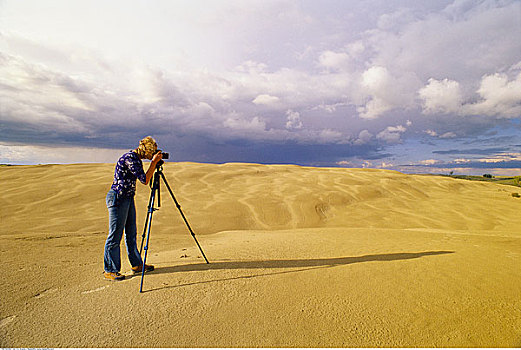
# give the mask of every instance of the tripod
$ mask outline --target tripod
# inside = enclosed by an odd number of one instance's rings
[[[180,205],[176,199],[163,173],[162,165],[165,163],[162,159],[156,166],[156,168],[151,186],[151,192],[148,207],[147,215],[143,232],[140,250],[140,256],[143,249],[143,245],[146,236],[146,243],[144,247],[145,252],[143,262],[140,289],[140,294],[142,292],[147,255],[152,222],[152,216],[154,211],[158,210],[161,205],[160,202],[160,179],[162,179],[168,190],[185,223],[195,241],[207,264],[210,264],[196,238],[194,233],[183,212]],[[154,208],[156,193],[158,200],[158,208]]]

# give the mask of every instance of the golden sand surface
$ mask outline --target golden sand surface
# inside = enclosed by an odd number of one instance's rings
[[[129,276],[125,281],[114,282],[103,279],[103,250],[109,221],[104,199],[113,177],[114,164],[85,164],[0,167],[0,230],[2,265],[0,292],[0,347],[521,347],[521,200],[510,195],[519,188],[433,176],[407,175],[387,170],[316,168],[282,165],[167,163],[163,171],[211,264],[205,264],[178,211],[163,185],[160,210],[154,212],[147,263],[155,264],[156,270],[144,276],[144,293],[139,293],[140,276]],[[139,248],[150,190],[139,183],[136,197]],[[122,240],[122,273],[131,274]]]

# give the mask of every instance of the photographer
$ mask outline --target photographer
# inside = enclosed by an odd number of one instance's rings
[[[113,183],[106,197],[106,202],[109,213],[109,231],[104,250],[104,277],[111,280],[122,280],[126,277],[118,272],[121,270],[120,243],[125,230],[125,239],[128,256],[134,273],[142,272],[143,263],[136,244],[137,229],[136,224],[136,212],[134,199],[137,179],[146,186],[152,178],[157,164],[162,158],[162,153],[157,151],[156,141],[149,136],[141,140],[137,148],[122,155],[116,164]],[[145,174],[141,159],[148,159],[152,162]],[[145,272],[152,271],[155,267],[151,265],[145,265]]]

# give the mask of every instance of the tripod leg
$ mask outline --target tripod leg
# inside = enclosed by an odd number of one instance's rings
[[[180,205],[176,199],[166,179],[166,178],[162,172],[160,172],[160,174],[171,196],[183,219],[198,247],[203,257],[207,264],[209,264],[209,262],[200,245],[195,235],[182,210]]]
[[[146,235],[149,219],[153,211],[154,199],[153,197],[154,191],[151,191],[148,207],[147,214],[143,231],[140,249],[139,251],[140,255],[142,254],[143,246]]]
[[[150,198],[148,214],[147,215],[147,222],[145,223],[146,239],[146,243],[144,247],[144,253],[142,269],[142,273],[140,287],[140,293],[142,293],[143,287],[144,278],[146,262],[148,252],[148,248],[153,216],[154,208],[155,198],[156,194],[159,190],[159,178],[156,172]]]

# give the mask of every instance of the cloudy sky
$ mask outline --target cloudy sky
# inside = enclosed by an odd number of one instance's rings
[[[120,153],[135,147],[141,138],[151,134],[175,161],[281,163],[320,166],[388,168],[410,173],[521,174],[521,1],[413,0],[264,0],[108,1],[0,0],[0,163],[21,164],[88,162],[115,162]]]

